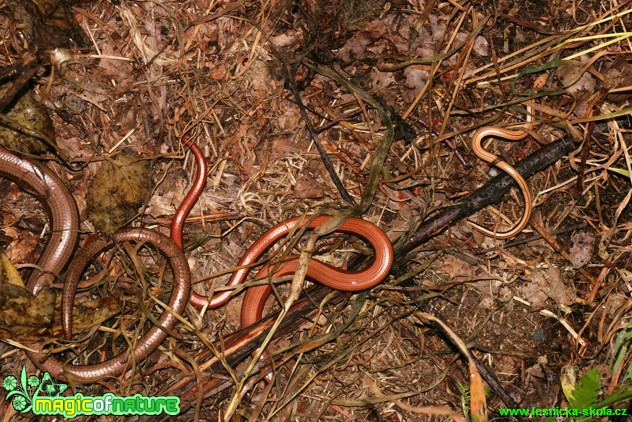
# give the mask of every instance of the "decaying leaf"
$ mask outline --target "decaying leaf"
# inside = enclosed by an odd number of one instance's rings
[[[120,153],[116,158],[105,161],[93,179],[88,192],[87,199],[89,217],[99,232],[110,233],[114,232],[126,224],[136,214],[138,207],[142,205],[147,196],[149,186],[148,161],[140,160],[136,154],[129,152]]]
[[[40,154],[46,151],[46,146],[38,139],[24,132],[30,131],[34,131],[39,133],[49,140],[54,140],[54,129],[52,121],[46,109],[39,103],[35,99],[31,92],[26,92],[20,96],[8,110],[5,115],[6,120],[0,121],[0,144],[14,151],[20,151],[32,154]],[[4,96],[5,92],[10,88],[11,84],[5,84],[0,87],[0,98]]]
[[[8,283],[2,283],[0,286],[0,327],[4,330],[11,332],[25,328],[31,329],[36,328],[49,328],[52,323],[54,314],[55,296],[54,291],[47,287],[42,288],[35,297],[27,289]]]
[[[60,303],[54,290],[46,285],[34,296],[24,285],[19,274],[13,265],[4,254],[0,254],[0,275],[4,275],[4,279],[0,283],[0,340],[9,339],[20,342],[30,342],[37,341],[43,338],[56,338],[61,337],[62,329],[59,314],[59,307]],[[112,296],[102,299],[85,301],[76,305],[73,309],[73,328],[76,333],[81,333],[98,326],[120,312],[121,306],[119,300]]]

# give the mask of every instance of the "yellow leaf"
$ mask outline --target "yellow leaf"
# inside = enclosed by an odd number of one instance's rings
[[[4,271],[6,275],[6,282],[23,288],[27,288],[26,287],[18,271],[5,254],[0,254],[0,260],[1,266]]]

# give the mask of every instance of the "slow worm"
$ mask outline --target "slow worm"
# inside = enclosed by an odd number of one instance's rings
[[[88,243],[73,259],[68,269],[62,296],[62,324],[67,337],[72,336],[72,309],[77,286],[84,270],[94,256],[113,246],[114,242],[136,241],[153,244],[166,258],[174,274],[174,286],[169,302],[170,311],[166,311],[159,317],[159,325],[169,330],[173,328],[177,320],[174,314],[182,314],[190,293],[190,276],[188,264],[182,249],[182,228],[188,214],[204,188],[207,167],[201,150],[190,142],[198,167],[196,182],[176,213],[171,232],[172,239],[148,229],[131,229],[117,233],[112,240],[98,238]],[[27,192],[33,194],[45,207],[49,216],[52,234],[38,263],[40,269],[32,273],[26,285],[34,294],[61,273],[73,255],[78,237],[78,215],[74,199],[62,181],[48,168],[20,158],[0,147],[0,176],[10,179]],[[307,277],[335,289],[357,291],[371,288],[386,277],[393,262],[393,251],[389,238],[376,226],[362,219],[352,218],[342,224],[336,231],[357,235],[368,241],[375,251],[374,262],[362,271],[347,271],[313,260],[309,263]],[[28,356],[41,369],[50,373],[53,377],[87,383],[119,375],[133,363],[142,361],[162,343],[167,335],[159,326],[153,326],[140,338],[132,350],[123,352],[103,362],[89,365],[75,365],[62,362],[52,355],[43,356],[41,344],[29,345]],[[314,229],[331,217],[319,216],[308,222],[298,217],[277,224],[256,241],[246,252],[238,264],[241,268],[232,275],[228,285],[235,286],[243,282],[248,274],[251,265],[258,261],[265,251],[280,239],[298,228]],[[265,302],[271,291],[270,286],[265,285],[249,289],[245,295],[242,310],[242,325],[249,325],[261,318]],[[222,306],[230,297],[231,292],[227,291],[214,295],[209,302],[211,308]],[[273,276],[294,273],[298,261],[292,260],[281,265]],[[198,295],[190,300],[197,306],[204,306],[209,299]],[[271,267],[267,267],[258,273],[257,279],[267,277]]]
[[[335,289],[351,291],[361,291],[372,287],[380,282],[389,273],[393,260],[393,252],[391,242],[381,229],[369,222],[356,218],[351,218],[343,223],[336,231],[357,235],[367,240],[375,250],[375,259],[373,264],[362,271],[350,272],[333,267],[315,260],[310,262],[307,276],[314,280]],[[260,259],[264,252],[280,239],[298,228],[314,229],[331,217],[319,216],[308,222],[309,218],[302,219],[298,217],[292,218],[274,226],[253,243],[243,256],[237,265],[239,269],[234,272],[227,283],[227,287],[234,287],[244,282],[252,265]],[[182,235],[184,224],[189,213],[204,189],[208,167],[204,155],[199,147],[187,138],[183,141],[190,148],[195,158],[197,169],[193,186],[174,215],[171,230],[171,238],[181,247],[183,246]],[[265,288],[250,288],[245,295],[242,308],[242,325],[249,325],[259,318],[269,293]],[[231,298],[231,291],[227,290],[216,294],[210,298],[193,292],[189,302],[199,308],[215,309],[224,305]],[[296,261],[285,262],[279,271],[285,274],[293,273],[296,268]],[[258,277],[265,278],[265,272],[260,272]]]
[[[365,239],[374,251],[374,258],[372,263],[363,270],[355,271],[344,270],[313,259],[309,261],[306,277],[334,289],[355,292],[365,290],[373,287],[382,281],[389,273],[393,262],[393,250],[390,240],[380,228],[369,222],[358,218],[350,218],[337,228],[336,231],[354,235]],[[308,223],[299,217],[292,218],[275,226],[267,232],[247,251],[245,256],[251,256],[254,263],[263,252],[280,238],[298,228],[314,229],[332,217],[318,216]],[[247,290],[243,300],[241,314],[241,323],[242,327],[250,326],[261,319],[266,301],[272,292],[272,287],[268,284],[251,287]],[[281,263],[278,267],[267,265],[255,276],[255,280],[294,274],[298,265],[298,259],[292,259],[287,262]],[[249,269],[239,270],[244,271],[246,276]]]
[[[516,141],[523,139],[529,134],[522,130],[512,130],[491,126],[487,126],[476,131],[473,136],[471,143],[474,154],[480,159],[499,168],[509,174],[517,183],[523,195],[524,201],[524,212],[520,220],[510,230],[503,232],[492,231],[481,226],[473,222],[468,221],[474,228],[486,235],[492,237],[499,239],[507,239],[513,237],[522,231],[528,223],[532,210],[532,196],[529,188],[524,178],[509,164],[501,159],[496,155],[485,150],[482,146],[482,140],[490,136],[493,136],[507,140]]]
[[[27,283],[27,288],[35,295],[44,285],[50,285],[63,270],[73,256],[78,237],[78,213],[74,199],[64,183],[47,167],[21,158],[0,147],[0,176],[9,179],[40,201],[46,210],[51,228],[51,235],[38,262],[38,269],[32,272]],[[27,355],[41,370],[50,372],[53,377],[87,383],[97,381],[106,377],[119,375],[133,363],[141,361],[154,351],[164,340],[167,334],[160,328],[154,325],[139,339],[131,353],[124,352],[98,364],[88,365],[73,365],[59,361],[55,356],[42,354],[42,344],[27,344]],[[181,249],[169,238],[154,231],[143,229],[133,229],[117,233],[115,238],[117,242],[130,241],[147,242],[153,244],[166,257],[174,275],[174,286],[169,303],[174,313],[180,313],[184,310],[190,290],[190,277],[188,263]],[[97,238],[82,249],[69,266],[62,296],[62,322],[67,335],[71,334],[72,307],[74,302],[74,293],[82,273],[93,256],[112,246],[113,241]],[[168,329],[172,329],[178,319],[171,313],[166,310],[159,319],[159,323]]]
[[[154,245],[167,260],[173,274],[173,287],[168,303],[170,310],[165,310],[158,320],[158,324],[153,326],[138,339],[132,351],[125,351],[97,364],[85,365],[74,365],[61,362],[53,356],[49,356],[45,361],[41,362],[34,361],[41,369],[49,372],[56,377],[62,375],[75,381],[87,383],[96,381],[108,377],[118,376],[134,364],[142,361],[160,346],[167,336],[167,332],[162,329],[171,330],[177,322],[176,314],[182,314],[188,300],[190,291],[190,273],[187,259],[181,249],[170,238],[155,231],[139,228],[117,232],[112,239],[96,238],[83,247],[70,264],[67,271],[67,278],[62,295],[62,325],[67,337],[72,336],[72,310],[76,289],[83,272],[93,257],[107,249],[114,247],[114,242],[119,243],[127,241],[144,242]],[[35,355],[30,359],[38,359],[38,354]]]
[[[369,242],[375,251],[375,259],[373,264],[364,270],[357,272],[349,272],[327,265],[315,260],[309,262],[308,276],[318,282],[334,289],[350,291],[361,291],[372,287],[380,282],[389,273],[393,260],[393,252],[391,244],[388,238],[381,229],[369,222],[356,218],[351,218],[341,225],[336,231],[352,234],[363,238]],[[232,274],[227,284],[228,287],[234,287],[244,282],[250,271],[250,267],[260,259],[264,252],[279,240],[298,228],[313,229],[328,220],[329,216],[319,216],[310,221],[306,218],[297,217],[289,219],[274,226],[255,241],[244,254],[237,265],[239,269]],[[208,308],[213,309],[223,306],[231,297],[231,290],[217,293],[210,298],[199,295],[191,296],[190,302],[194,305],[201,308],[208,303]],[[250,288],[244,298],[242,309],[242,322],[244,312],[249,315],[256,315],[260,313],[258,309],[263,306],[260,302],[265,291]],[[295,269],[292,262],[282,265],[286,275]]]
[[[79,218],[77,208],[73,197],[61,179],[51,170],[47,167],[31,161],[23,159],[0,147],[0,176],[16,183],[19,187],[35,197],[44,207],[48,215],[51,233],[50,238],[39,259],[39,268],[32,271],[27,282],[27,287],[34,295],[45,285],[50,285],[61,273],[71,258],[77,245],[79,226]]]

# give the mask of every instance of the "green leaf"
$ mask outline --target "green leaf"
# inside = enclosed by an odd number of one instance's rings
[[[628,367],[627,371],[622,380],[622,383],[632,383],[632,362]]]
[[[623,364],[629,347],[632,343],[632,320],[630,320],[626,326],[618,335],[615,341],[612,354],[613,358],[612,367],[612,372],[617,373]],[[622,380],[623,383],[632,379],[632,365],[630,365]]]
[[[23,367],[22,370],[20,378],[21,382],[22,389],[26,392],[28,391],[27,376],[26,367]]]
[[[628,177],[630,176],[630,172],[629,171],[624,169],[616,168],[609,167],[608,170],[622,175],[626,177]]]
[[[570,407],[581,409],[586,409],[594,405],[596,402],[600,392],[600,376],[597,368],[592,368],[584,374],[576,384],[573,393],[572,398],[569,397]]]

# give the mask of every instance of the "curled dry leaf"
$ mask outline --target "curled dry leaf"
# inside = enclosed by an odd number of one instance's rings
[[[33,296],[30,291],[22,287],[7,283],[2,283],[0,286],[0,339],[4,338],[23,339],[31,330],[38,329],[46,329],[51,327],[55,312],[55,294],[53,290],[46,286],[40,290],[36,296]],[[41,335],[43,331],[36,332]]]

